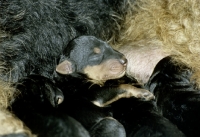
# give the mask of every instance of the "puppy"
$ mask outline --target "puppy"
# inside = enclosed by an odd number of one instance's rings
[[[78,123],[78,127],[85,131],[86,135],[88,130],[91,136],[104,136],[115,137],[117,136],[122,137],[126,135],[123,127],[117,120],[113,119],[109,107],[103,108],[118,99],[124,97],[133,97],[142,98],[146,100],[150,100],[154,98],[153,94],[146,90],[137,88],[131,85],[124,84],[113,86],[103,86],[103,83],[108,80],[115,79],[122,77],[125,73],[127,62],[122,54],[114,50],[104,42],[92,36],[81,36],[71,41],[66,47],[58,62],[56,69],[58,73],[54,72],[54,81],[39,75],[32,75],[21,80],[20,83],[16,84],[16,88],[20,90],[20,95],[15,100],[12,105],[12,111],[36,134],[40,136],[46,136],[50,135],[40,130],[50,131],[51,135],[58,135],[57,130],[62,131],[58,134],[61,136],[64,134],[69,135],[68,131],[63,130],[68,128],[73,133],[79,133],[79,131],[75,131],[72,127],[77,125],[78,120],[83,126],[83,127]],[[67,116],[72,117],[77,120],[74,124],[71,122],[67,122]],[[59,125],[60,121],[62,124],[62,129],[60,129]],[[44,123],[51,123],[48,126]],[[54,129],[51,129],[53,125]]]
[[[108,80],[113,79],[121,78],[126,73],[127,60],[124,55],[114,50],[108,45],[104,42],[94,37],[90,36],[81,36],[71,41],[65,49],[59,60],[59,63],[56,68],[56,72],[60,74],[68,76],[69,74],[75,77],[79,77],[84,83],[86,76],[87,80],[95,84],[103,85],[104,82]],[[92,102],[99,106],[104,106],[110,103],[119,98],[126,97],[130,97],[135,96],[133,97],[143,98],[147,100],[150,100],[154,98],[153,94],[146,90],[132,86],[128,84],[120,84],[111,91],[109,87],[110,92],[106,92],[106,94],[102,94],[100,102]],[[60,78],[58,74],[54,73],[55,74],[54,78],[57,83],[62,83],[66,81],[65,78]],[[108,96],[111,98],[106,100],[104,96]]]
[[[30,75],[29,77],[22,79],[19,83],[15,85],[19,92],[19,94],[15,99],[10,108],[10,111],[16,115],[19,119],[23,121],[28,128],[39,137],[58,137],[56,136],[65,137],[67,136],[72,137],[72,136],[79,137],[89,137],[89,133],[86,130],[81,124],[81,123],[64,113],[59,112],[55,106],[60,102],[62,97],[62,102],[64,97],[61,91],[57,88],[56,88],[54,83],[48,78],[38,75]]]
[[[196,83],[195,81],[191,81],[191,79],[193,72],[191,69],[184,65],[180,65],[177,63],[173,61],[173,57],[169,56],[171,57],[166,57],[159,62],[156,66],[152,75],[146,86],[149,90],[155,94],[156,98],[156,102],[158,109],[161,113],[161,114],[172,122],[188,137],[200,136],[199,126],[200,120],[200,92],[199,88],[196,88]]]

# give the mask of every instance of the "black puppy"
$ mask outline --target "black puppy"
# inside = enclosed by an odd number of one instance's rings
[[[107,105],[120,98],[125,97],[130,97],[134,96],[148,100],[155,98],[149,91],[125,84],[99,87],[99,83],[105,82],[106,80],[119,78],[124,75],[127,61],[122,54],[114,50],[104,42],[92,36],[82,36],[75,39],[69,43],[60,58],[59,64],[56,68],[57,73],[58,71],[62,75],[55,73],[55,84],[45,77],[39,76],[35,76],[33,75],[23,79],[15,87],[20,90],[20,95],[15,100],[12,106],[12,111],[21,119],[22,119],[33,132],[40,135],[49,135],[45,132],[44,132],[39,129],[47,130],[51,130],[51,135],[55,135],[57,130],[63,131],[59,134],[68,134],[58,126],[54,127],[56,130],[51,129],[52,126],[46,127],[45,122],[50,122],[53,127],[54,122],[51,123],[52,119],[57,119],[66,121],[62,115],[70,115],[81,123],[89,132],[91,136],[105,136],[114,137],[118,136],[121,137],[126,136],[122,125],[111,117],[109,108],[100,108],[103,106]],[[65,123],[62,127],[69,128],[71,127]],[[38,120],[36,124],[34,120],[32,121],[33,118]],[[58,86],[63,92],[63,93],[57,88]],[[57,109],[53,107],[57,105]],[[63,96],[66,99],[63,101]]]
[[[150,80],[147,85],[148,89],[154,93],[156,97],[158,109],[161,113],[163,116],[167,118],[177,126],[187,137],[191,137],[200,136],[199,124],[200,122],[200,90],[195,87],[195,82],[191,81],[191,77],[192,73],[191,69],[183,65],[178,65],[170,58],[172,57],[166,57],[158,63]]]
[[[117,119],[124,127],[126,132],[126,136],[129,137],[181,137],[185,137],[185,135],[178,129],[176,125],[171,122],[171,121],[164,117],[163,117],[162,113],[158,110],[157,105],[155,100],[144,101],[140,99],[136,98],[122,98],[109,105],[112,109],[113,118]],[[104,86],[110,86],[122,84],[122,83],[131,84],[137,87],[138,88],[143,88],[147,89],[149,88],[145,85],[146,86],[139,85],[137,81],[125,76],[121,78],[116,80],[110,80],[106,82]]]
[[[64,85],[68,85],[64,82],[68,82],[68,75],[81,79],[84,84],[89,81],[93,84],[97,84],[101,86],[105,81],[112,79],[116,79],[124,76],[127,64],[127,61],[123,54],[119,53],[119,52],[112,49],[107,43],[100,40],[92,36],[81,36],[71,41],[65,49],[59,60],[59,64],[57,65],[56,70],[54,77],[55,80],[63,86],[59,86],[61,89]],[[131,85],[127,84],[121,84],[116,87],[112,87],[114,92],[107,92],[100,97],[99,102],[94,101],[92,102],[99,106],[103,106],[108,104],[114,101],[115,99],[123,97],[129,97],[134,96],[139,98],[143,98],[147,100],[150,100],[154,98],[153,94],[148,91],[141,88],[137,88]],[[66,77],[60,76],[65,74]],[[56,74],[57,71],[61,75]]]
[[[156,96],[156,101],[142,102],[135,99],[131,99],[121,100],[112,104],[113,112],[113,117],[123,124],[127,132],[127,136],[134,137],[158,136],[167,137],[193,137],[200,136],[199,126],[200,120],[200,91],[195,86],[195,82],[191,81],[191,77],[192,73],[191,69],[185,66],[177,63],[170,57],[166,57],[157,64],[155,69],[147,84],[146,83],[145,88],[150,90]]]
[[[30,75],[29,77],[22,80],[15,87],[19,90],[18,95],[15,99],[11,106],[10,111],[20,118],[33,133],[37,134],[38,137],[90,137],[89,133],[88,132],[82,125],[82,124],[73,118],[64,113],[60,113],[54,106],[58,104],[57,100],[64,97],[62,93],[58,88],[53,86],[54,84],[51,80],[42,76]]]

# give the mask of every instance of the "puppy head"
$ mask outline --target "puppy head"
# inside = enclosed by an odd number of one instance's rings
[[[91,81],[99,83],[110,79],[114,79],[122,77],[125,73],[126,68],[127,64],[127,60],[122,53],[120,53],[111,48],[107,43],[92,36],[82,36],[73,40],[68,44],[60,58],[60,60],[58,66],[56,67],[56,71],[61,74],[80,73],[85,74]]]

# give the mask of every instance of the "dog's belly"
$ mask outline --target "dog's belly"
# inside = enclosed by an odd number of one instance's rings
[[[149,42],[141,41],[142,42],[133,43],[129,43],[126,45],[122,46],[118,49],[117,50],[125,55],[128,61],[128,64],[126,73],[130,76],[135,78],[141,83],[146,83],[149,79],[157,63],[162,59],[168,55],[162,51],[161,46],[162,48],[162,43],[158,42],[153,43]]]

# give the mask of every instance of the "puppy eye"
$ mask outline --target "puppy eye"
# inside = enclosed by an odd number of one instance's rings
[[[88,61],[90,62],[94,62],[92,63],[96,64],[102,61],[103,56],[101,55],[103,54],[99,54],[95,53],[97,54],[93,54],[89,57]]]

